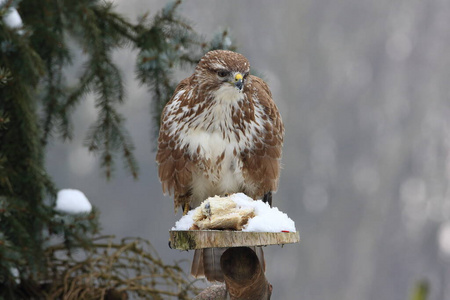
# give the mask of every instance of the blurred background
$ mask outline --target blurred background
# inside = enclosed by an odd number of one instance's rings
[[[238,49],[269,84],[284,121],[286,130],[280,186],[273,203],[294,220],[301,236],[301,244],[266,247],[267,277],[274,287],[272,299],[326,300],[331,299],[408,299],[415,284],[422,279],[430,284],[430,300],[450,299],[450,39],[450,2],[442,0],[412,0],[226,1],[196,0],[182,3],[180,14],[194,22],[194,29],[209,38],[223,28],[229,28]],[[48,147],[47,166],[58,188],[80,188],[100,211],[103,232],[121,237],[139,236],[150,240],[164,261],[187,260],[183,265],[188,272],[193,253],[168,249],[168,232],[181,215],[174,215],[172,198],[163,197],[156,170],[154,128],[150,114],[151,98],[145,87],[138,86],[134,73],[136,53],[125,48],[114,55],[124,74],[128,102],[121,107],[135,144],[141,174],[136,182],[117,164],[114,178],[107,182],[100,172],[97,159],[82,146],[87,130],[97,117],[93,98],[83,103],[74,114],[75,138],[66,144],[54,139]],[[152,15],[164,7],[167,1],[145,0],[114,0],[118,11],[133,21],[147,10]],[[188,75],[179,73],[180,80]]]

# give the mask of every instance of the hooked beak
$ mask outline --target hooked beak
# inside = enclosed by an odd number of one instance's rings
[[[243,87],[243,77],[241,73],[237,73],[235,76],[234,80],[234,84],[236,88],[240,91],[242,91]]]

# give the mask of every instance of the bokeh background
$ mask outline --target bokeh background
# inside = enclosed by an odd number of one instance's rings
[[[292,218],[301,234],[301,244],[266,247],[267,277],[274,287],[273,299],[325,300],[330,299],[408,299],[416,282],[423,279],[430,283],[430,300],[450,299],[450,2],[445,0],[359,0],[241,1],[195,0],[182,3],[180,14],[193,21],[195,30],[210,38],[221,29],[229,28],[239,51],[246,56],[268,83],[284,120],[286,133],[280,186],[273,203]],[[139,236],[150,240],[165,262],[187,260],[183,265],[188,272],[192,253],[168,249],[168,232],[180,215],[173,214],[173,200],[162,195],[154,159],[154,125],[150,113],[151,98],[145,87],[138,86],[134,73],[136,53],[128,48],[115,53],[126,80],[127,100],[121,110],[127,118],[126,125],[134,140],[140,169],[139,179],[135,182],[117,163],[114,178],[108,182],[100,173],[97,159],[82,146],[87,129],[95,121],[96,113],[93,98],[89,98],[74,114],[75,138],[68,143],[53,141],[47,152],[47,166],[58,187],[81,189],[100,211],[103,232],[121,237]],[[152,15],[165,6],[166,1],[146,0],[115,0],[117,10],[132,20],[147,11]]]

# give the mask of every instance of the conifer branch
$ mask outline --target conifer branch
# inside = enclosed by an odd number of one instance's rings
[[[0,269],[0,298],[43,298],[88,299],[105,297],[117,293],[126,293],[139,298],[161,299],[167,297],[186,299],[195,294],[196,288],[186,277],[179,265],[167,265],[153,255],[150,245],[140,240],[116,242],[93,239],[99,232],[98,216],[95,210],[89,215],[67,215],[55,210],[56,189],[50,177],[46,172],[44,163],[45,147],[52,135],[58,134],[65,139],[71,138],[73,125],[70,119],[72,113],[88,94],[94,95],[97,118],[88,131],[84,144],[92,151],[100,155],[101,165],[107,178],[111,178],[117,156],[121,158],[131,175],[136,178],[138,174],[138,166],[134,154],[134,146],[119,107],[126,99],[122,74],[112,58],[113,52],[127,45],[137,50],[136,73],[140,82],[147,85],[152,96],[151,102],[156,120],[155,124],[159,124],[159,115],[172,94],[177,82],[173,75],[177,69],[194,67],[204,52],[218,44],[209,43],[196,33],[189,21],[181,17],[178,12],[181,1],[172,2],[152,18],[143,17],[136,25],[115,12],[111,3],[95,0],[29,0],[15,1],[7,0],[0,5],[0,16],[8,7],[17,8],[24,25],[19,29],[0,25]],[[72,45],[81,49],[79,53],[84,61],[77,84],[72,87],[67,85],[65,73],[73,58]],[[73,258],[73,251],[84,251],[85,259],[81,261]],[[55,243],[55,239],[64,241],[52,250],[48,245]],[[223,46],[228,41],[222,35]]]

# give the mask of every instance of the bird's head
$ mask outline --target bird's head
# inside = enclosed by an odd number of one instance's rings
[[[205,54],[198,64],[195,71],[195,79],[202,88],[212,92],[220,91],[225,93],[234,94],[240,94],[245,89],[245,85],[250,71],[250,65],[247,59],[242,55],[235,52],[224,50],[214,50]]]

